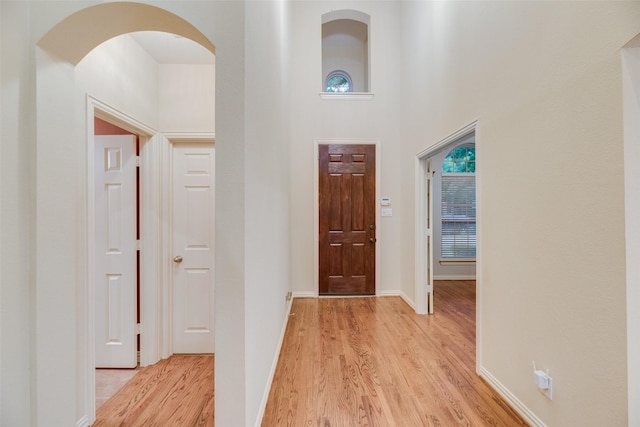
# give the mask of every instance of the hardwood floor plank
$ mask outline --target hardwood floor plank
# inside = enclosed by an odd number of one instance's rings
[[[475,373],[475,282],[452,281],[436,284],[436,315],[419,316],[399,297],[358,298],[295,299],[284,342],[262,423],[263,427],[286,426],[313,426],[332,427],[355,426],[523,426],[527,424]]]
[[[213,427],[214,421],[214,355],[174,355],[153,365],[144,368],[117,393],[97,410],[95,426],[200,426]]]

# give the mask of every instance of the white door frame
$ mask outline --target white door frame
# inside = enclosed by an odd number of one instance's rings
[[[625,210],[626,290],[627,324],[627,360],[631,362],[627,367],[628,419],[629,425],[638,425],[640,421],[640,407],[632,402],[637,402],[640,397],[640,368],[637,363],[632,363],[640,360],[640,312],[636,309],[640,304],[640,267],[636,261],[640,256],[640,244],[638,240],[640,233],[640,170],[637,166],[640,159],[640,148],[638,144],[640,137],[640,124],[637,119],[640,115],[640,57],[640,35],[638,35],[622,49],[623,113],[624,147],[624,176]]]
[[[87,94],[87,148],[87,174],[86,178],[87,224],[86,234],[87,248],[93,248],[95,244],[94,233],[95,228],[94,151],[94,117],[98,117],[133,133],[139,136],[141,159],[139,209],[142,244],[140,270],[140,308],[141,324],[145,326],[140,341],[140,366],[152,364],[170,355],[165,351],[168,331],[164,328],[161,319],[164,312],[162,302],[163,288],[167,287],[161,266],[163,243],[160,217],[154,212],[160,212],[161,204],[166,198],[162,197],[163,189],[159,178],[162,170],[161,153],[162,138],[159,138],[156,130],[104,103]],[[88,360],[87,367],[87,396],[90,414],[95,414],[95,263],[93,251],[89,250],[87,254],[86,282],[87,286],[86,301],[88,321],[86,335]],[[151,241],[158,244],[145,245],[145,241]]]
[[[375,192],[376,210],[375,216],[376,220],[376,239],[375,264],[375,295],[381,295],[379,280],[380,252],[379,248],[382,241],[382,224],[380,220],[380,206],[379,202],[380,198],[381,156],[381,152],[380,141],[375,139],[339,139],[315,139],[314,142],[314,243],[314,285],[313,292],[308,295],[297,294],[296,296],[319,296],[319,194],[319,145],[337,144],[364,145],[375,145],[376,160],[375,183],[376,188]]]
[[[427,285],[426,281],[427,259],[426,249],[427,241],[427,234],[426,223],[428,219],[426,192],[426,185],[429,160],[435,155],[457,141],[475,132],[475,148],[477,153],[481,150],[478,121],[478,119],[426,149],[416,155],[415,169],[416,180],[415,184],[416,216],[415,228],[416,232],[415,251],[415,282],[416,314],[425,314],[429,312],[427,301]],[[482,322],[482,250],[478,245],[476,256],[476,372],[480,373],[482,343],[480,334]],[[476,217],[477,224],[482,224],[481,196],[480,198],[482,167],[476,166],[476,198],[477,202]],[[482,226],[476,226],[476,240],[481,242]],[[481,164],[481,156],[476,156],[476,164]]]

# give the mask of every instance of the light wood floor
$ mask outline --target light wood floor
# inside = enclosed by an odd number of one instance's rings
[[[475,374],[475,287],[473,282],[451,282],[436,283],[436,315],[416,316],[410,307],[398,297],[327,299],[295,299],[284,342],[262,423],[263,427],[293,426],[343,427],[364,425],[387,427],[440,426],[526,426],[516,413]],[[114,396],[98,409],[95,426],[214,426],[213,355],[199,356],[175,356],[143,369]]]
[[[319,426],[323,427],[370,426],[521,426],[526,424],[475,372],[475,282],[452,281],[436,283],[435,315],[419,316],[399,297],[331,299],[295,299],[262,424],[263,427],[284,426]]]
[[[161,426],[184,427],[203,426],[212,427],[214,423],[214,355],[175,355],[154,365],[144,368],[120,390],[97,410],[95,426]]]

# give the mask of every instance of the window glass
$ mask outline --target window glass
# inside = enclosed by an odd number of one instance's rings
[[[441,254],[443,259],[470,258],[476,258],[476,208],[475,185],[475,147],[462,146],[454,149],[444,159],[442,169],[441,216],[442,221],[441,244]]]
[[[327,76],[327,81],[325,91],[328,92],[341,93],[352,92],[352,87],[351,80],[349,76],[346,72],[340,71],[334,71]]]

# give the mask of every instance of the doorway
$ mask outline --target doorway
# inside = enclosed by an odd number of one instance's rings
[[[178,15],[157,7],[138,3],[116,2],[85,7],[72,7],[60,22],[51,21],[51,27],[35,46],[35,76],[37,113],[35,120],[38,132],[35,144],[37,156],[34,186],[38,191],[34,196],[37,206],[46,210],[46,215],[38,216],[36,236],[38,250],[34,262],[34,291],[39,313],[33,326],[39,331],[34,343],[34,371],[47,374],[36,376],[32,385],[39,395],[48,397],[33,409],[39,419],[47,419],[62,425],[90,425],[95,414],[94,317],[93,257],[91,253],[94,246],[93,149],[93,117],[98,109],[110,115],[110,108],[86,94],[90,93],[131,115],[114,113],[123,122],[136,122],[132,117],[142,118],[134,127],[142,129],[141,212],[146,213],[141,219],[142,234],[152,235],[155,241],[164,243],[163,248],[153,247],[141,255],[141,313],[144,327],[147,318],[154,324],[141,336],[141,364],[150,364],[169,354],[169,344],[161,339],[168,327],[158,314],[167,300],[163,292],[163,282],[167,276],[161,264],[172,267],[163,256],[166,243],[161,214],[163,197],[162,168],[166,161],[163,141],[144,123],[157,123],[145,114],[139,114],[153,97],[135,97],[137,88],[157,88],[150,79],[142,80],[143,85],[125,85],[123,80],[106,82],[96,90],[82,90],[89,77],[117,71],[114,63],[94,68],[95,73],[78,74],[79,63],[100,44],[117,36],[150,29],[174,33],[196,42],[212,53],[216,50],[207,35]],[[140,62],[128,61],[132,68],[140,70]],[[212,19],[217,22],[227,18],[214,13]],[[51,287],[51,278],[55,278],[57,286]],[[127,15],[129,20],[116,19]],[[74,404],[68,405],[70,396]]]
[[[318,144],[318,209],[319,295],[375,295],[376,262],[376,146],[372,144]]]
[[[435,185],[442,186],[442,180],[434,180],[434,175],[442,172],[442,159],[456,147],[473,142],[475,153],[480,152],[480,140],[477,130],[478,122],[473,122],[427,149],[419,153],[416,157],[416,253],[416,280],[415,284],[416,302],[416,312],[420,314],[432,314],[438,309],[434,307],[433,285],[436,262],[441,264],[442,252],[441,239],[436,239],[435,229],[438,224],[442,228],[443,216],[441,206],[435,206],[434,201]],[[476,159],[474,157],[475,191],[474,205],[473,209],[475,218],[472,226],[474,233],[472,244],[475,255],[476,300],[477,312],[481,313],[482,296],[481,251],[476,242],[481,240],[481,214],[479,193],[481,188],[478,184],[480,182],[481,170]],[[481,366],[481,341],[478,338],[476,348],[476,367]],[[453,257],[451,263],[471,263],[472,260]],[[476,337],[478,337],[477,331],[481,328],[482,318],[478,316],[476,326]],[[439,156],[440,163],[433,160]],[[454,246],[448,245],[447,252]],[[439,215],[435,214],[439,208]]]

